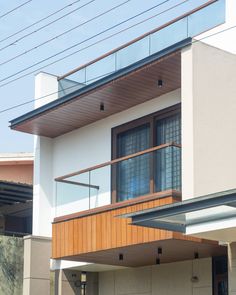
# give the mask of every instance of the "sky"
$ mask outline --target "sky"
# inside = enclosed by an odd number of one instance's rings
[[[205,0],[171,0],[167,1],[161,0],[131,0],[113,11],[72,31],[9,62],[4,62],[35,47],[47,40],[79,24],[84,22],[105,11],[126,1],[124,0],[82,0],[68,7],[54,16],[4,41],[3,39],[50,14],[76,1],[74,0],[49,1],[43,0],[33,0],[19,9],[1,18],[4,13],[27,1],[24,0],[14,0],[8,1],[0,0],[0,136],[0,152],[33,152],[33,136],[10,130],[9,121],[33,109],[34,103],[13,110],[1,113],[6,108],[34,99],[34,79],[36,74],[41,71],[57,75],[61,75],[145,33],[207,1]],[[166,2],[158,7],[122,25],[86,42],[51,59],[17,75],[15,73],[25,68],[88,38],[112,26],[162,2]],[[80,52],[50,66],[45,65],[76,50],[93,43],[109,35],[165,10],[181,2],[181,5],[125,32]],[[236,30],[228,32],[208,41],[220,47],[229,46],[232,52],[236,51],[236,42],[231,39],[236,36]],[[52,21],[80,7],[81,8],[60,20],[29,36],[19,40],[24,35],[32,32]],[[27,76],[4,86],[3,84],[32,71],[36,71]],[[236,11],[235,0],[227,0],[231,7],[230,11]],[[227,22],[227,26],[236,24],[236,14]],[[13,74],[12,78],[6,78]],[[44,68],[39,70],[40,66]]]

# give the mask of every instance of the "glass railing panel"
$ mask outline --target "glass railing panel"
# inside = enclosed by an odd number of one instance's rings
[[[167,144],[157,147],[155,147],[151,150],[143,151],[135,155],[126,156],[125,159],[119,159],[93,167],[85,172],[81,171],[75,176],[64,177],[57,182],[56,189],[56,215],[60,216],[91,209],[111,204],[111,202],[120,202],[142,196],[151,194],[157,192],[169,190],[174,190],[181,191],[181,150],[180,146],[172,144]]]
[[[56,216],[60,216],[75,213],[81,211],[87,210],[90,208],[89,201],[90,188],[89,185],[89,172],[87,172],[82,174],[67,178],[61,182],[59,181],[56,182]]]
[[[141,196],[146,195],[150,193],[150,167],[152,156],[151,152],[137,157],[131,158],[127,160],[122,161],[113,166],[113,174],[115,175],[115,179],[116,183],[115,182],[116,198],[117,202],[135,198]]]
[[[69,78],[59,80],[59,97],[61,97],[97,80],[109,75],[115,71],[119,70],[162,50],[187,38],[188,37],[194,37],[220,24],[224,23],[225,19],[225,0],[219,0],[187,16],[183,17],[175,22],[159,29],[159,30],[146,36],[141,39],[113,52],[105,58],[97,59],[91,64],[82,68],[81,68],[72,74],[69,73],[65,75]],[[191,8],[198,7],[208,1],[200,1]],[[179,16],[181,12],[176,8],[174,13],[175,17]]]
[[[90,208],[94,208],[110,204],[111,202],[111,165],[90,171]]]
[[[155,191],[158,192],[172,189],[180,191],[181,189],[181,150],[179,147],[171,146],[166,148],[158,150],[154,152],[154,177]]]
[[[62,79],[58,81],[58,98],[62,97],[75,91],[85,86],[86,78],[86,68],[82,68],[82,69],[73,74],[72,74],[66,78]]]
[[[151,34],[150,39],[150,50],[151,54],[153,54],[162,50],[170,46],[187,38],[188,37],[187,22],[187,18],[184,18],[160,30],[155,33]]]
[[[224,23],[225,17],[225,0],[219,0],[209,6],[194,13],[188,16],[188,36],[191,37],[195,36],[208,30],[220,24]]]
[[[121,69],[146,57],[149,56],[149,36],[146,37],[122,49],[118,51],[117,52],[116,70],[117,70]]]
[[[115,58],[116,60],[115,54],[113,54],[103,58],[95,63],[90,65],[86,67],[86,84],[89,84],[96,81],[97,80],[101,79],[106,76],[116,71],[116,63]]]

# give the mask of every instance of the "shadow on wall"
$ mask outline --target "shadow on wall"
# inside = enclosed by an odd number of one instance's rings
[[[4,236],[0,236],[0,294],[5,295],[21,295],[23,286],[23,254],[24,250],[23,243],[23,239],[21,238],[12,237]]]

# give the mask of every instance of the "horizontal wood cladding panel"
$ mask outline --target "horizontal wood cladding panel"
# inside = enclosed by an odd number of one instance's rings
[[[69,256],[85,254],[103,250],[112,249],[128,246],[173,238],[173,233],[169,231],[148,228],[130,225],[130,219],[120,218],[116,216],[151,208],[168,204],[176,201],[176,198],[169,196],[170,197],[161,198],[153,200],[145,201],[141,203],[137,203],[123,207],[114,208],[110,210],[89,215],[79,216],[69,220],[60,221],[53,224],[52,255],[53,258],[61,258]]]

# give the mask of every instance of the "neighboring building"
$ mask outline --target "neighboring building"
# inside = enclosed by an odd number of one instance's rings
[[[23,273],[24,249],[23,236],[28,235],[32,233],[32,216],[33,178],[33,155],[29,153],[21,153],[7,154],[0,154],[0,283],[0,294],[8,294],[21,295],[23,286]]]
[[[33,185],[33,154],[29,153],[19,153],[9,154],[5,153],[0,155],[0,211],[1,215],[0,220],[0,233],[8,235],[24,236],[32,232],[32,207]]]
[[[192,220],[200,217],[191,212],[215,206],[215,193],[221,192],[221,205],[235,204],[234,190],[236,186],[234,169],[236,162],[235,152],[236,100],[236,56],[230,53],[197,41],[193,37],[224,22],[224,0],[211,1],[168,25],[154,31],[74,71],[69,75],[58,77],[40,72],[36,77],[36,98],[54,93],[45,100],[37,99],[35,110],[11,121],[11,129],[35,134],[35,154],[33,220],[33,235],[25,238],[24,294],[49,294],[50,269],[55,272],[55,294],[123,295],[130,294],[157,294],[236,295],[235,274],[236,241],[234,223],[230,223],[227,238],[210,232],[227,227],[225,222],[216,229],[213,223],[206,229],[201,223],[201,230],[187,227],[197,223]],[[200,219],[208,217],[215,223],[226,216],[204,211]],[[211,197],[187,201],[185,200],[214,193]],[[229,248],[231,250],[230,263],[226,262]],[[230,218],[234,218],[235,211],[230,210]]]

